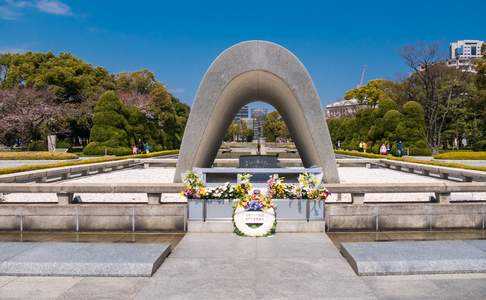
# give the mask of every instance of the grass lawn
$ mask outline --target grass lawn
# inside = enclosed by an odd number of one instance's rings
[[[8,151],[4,152],[0,152],[0,160],[65,160],[76,159],[79,157],[75,154],[71,153],[58,152],[38,151]]]
[[[370,158],[385,159],[401,161],[415,163],[430,165],[446,167],[473,170],[482,171],[486,172],[486,167],[465,165],[458,163],[454,163],[442,162],[430,160],[422,160],[416,159],[412,157],[396,157],[389,155],[382,155],[370,153],[365,153],[356,151],[342,150],[335,150],[335,153],[338,154],[354,156]]]
[[[82,165],[87,164],[104,162],[115,161],[132,158],[147,158],[166,155],[178,154],[180,150],[167,150],[163,151],[155,152],[147,154],[132,155],[122,156],[116,156],[100,157],[82,160],[53,163],[48,164],[30,165],[15,167],[4,168],[0,168],[0,175],[21,172],[36,170],[52,168],[71,166]]]
[[[486,160],[486,151],[480,151],[476,152],[470,151],[455,151],[451,152],[448,152],[442,153],[435,155],[434,156],[435,159],[454,160]]]

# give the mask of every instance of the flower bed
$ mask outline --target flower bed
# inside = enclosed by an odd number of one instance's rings
[[[253,189],[251,182],[251,175],[247,174],[241,176],[239,184],[233,185],[228,183],[215,187],[206,187],[200,178],[191,171],[184,175],[185,190],[181,193],[188,199],[188,219],[192,221],[221,220],[232,220],[235,228],[235,233],[242,235],[262,236],[274,233],[277,220],[299,220],[303,221],[324,220],[324,201],[330,194],[324,186],[318,182],[315,176],[306,172],[299,176],[299,183],[295,185],[285,183],[283,178],[275,175],[270,177],[267,183],[267,189],[265,193],[257,189]],[[271,226],[267,223],[273,220]],[[251,220],[256,220],[253,224]]]

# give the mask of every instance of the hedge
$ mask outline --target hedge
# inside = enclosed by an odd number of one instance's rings
[[[442,162],[430,160],[421,160],[408,157],[396,157],[389,155],[382,155],[370,153],[366,153],[354,151],[344,150],[335,150],[335,153],[338,154],[354,156],[370,158],[385,159],[401,161],[421,164],[438,166],[454,168],[482,171],[486,172],[486,167],[466,165],[458,163],[452,163]]]
[[[77,159],[78,157],[76,154],[60,152],[35,151],[10,151],[8,152],[0,152],[0,160],[64,160]]]
[[[132,153],[132,149],[131,149],[127,147],[115,147],[103,146],[99,145],[95,142],[91,142],[84,148],[83,153],[86,155],[112,155],[121,156],[128,155]]]
[[[442,153],[435,155],[434,156],[435,159],[454,160],[486,160],[486,151],[479,152],[463,151],[453,151],[455,152],[450,152]]]
[[[72,166],[104,162],[115,161],[132,158],[148,158],[158,156],[177,154],[179,153],[179,150],[164,150],[166,151],[154,152],[147,154],[129,155],[125,156],[111,157],[104,157],[81,160],[72,161],[38,165],[30,165],[15,167],[4,168],[0,168],[0,175],[13,173],[52,168]]]

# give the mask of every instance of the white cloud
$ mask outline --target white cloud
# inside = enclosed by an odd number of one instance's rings
[[[71,8],[67,5],[59,1],[55,0],[40,0],[36,2],[36,8],[40,11],[51,14],[60,15],[72,15],[72,13]]]
[[[0,48],[0,54],[9,53],[24,53],[29,51],[28,49],[22,48],[12,48],[6,47],[4,48]]]
[[[183,94],[185,91],[185,89],[181,88],[173,88],[175,89],[170,89],[171,92],[177,94]]]
[[[9,20],[16,20],[19,16],[20,18],[21,14],[7,5],[3,5],[1,6],[0,7],[0,19]]]
[[[58,15],[68,16],[73,15],[71,8],[66,4],[58,0],[5,0],[2,2],[0,2],[0,19],[9,20],[15,20],[21,17],[24,11],[28,9],[34,9],[41,12],[49,14]]]

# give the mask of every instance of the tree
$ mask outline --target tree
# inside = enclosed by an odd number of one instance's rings
[[[421,105],[417,102],[413,101],[408,101],[403,107],[403,116],[396,127],[396,137],[403,142],[403,146],[410,149],[410,155],[430,155],[431,153],[430,149],[427,144],[426,139],[425,122],[424,111]]]
[[[391,100],[389,93],[385,91],[385,88],[389,86],[388,81],[384,80],[370,80],[367,85],[359,87],[355,89],[348,91],[345,96],[345,99],[349,100],[350,99],[357,99],[360,104],[366,104],[368,107],[373,108],[382,100]]]
[[[416,46],[406,46],[402,49],[401,54],[407,65],[414,70],[414,74],[409,78],[411,85],[410,95],[421,103],[424,109],[428,143],[433,150],[433,152],[437,152],[442,143],[442,136],[443,128],[449,113],[455,109],[464,95],[464,77],[468,75],[458,70],[446,66],[442,61],[442,57],[437,44],[419,44]]]
[[[278,112],[279,111],[273,111],[266,115],[265,120],[263,127],[263,133],[267,142],[274,142],[278,140],[289,140],[290,136],[288,129],[284,121]]]
[[[56,103],[54,95],[47,91],[43,90],[39,91],[31,88],[15,88],[6,90],[0,90],[0,143],[10,146],[17,144],[24,145],[31,144],[34,149],[36,142],[42,149],[45,142],[45,137],[49,128],[47,128],[48,121],[60,116],[63,111],[61,107]]]
[[[118,155],[131,153],[129,136],[129,132],[131,129],[125,115],[124,106],[114,91],[109,91],[102,94],[96,105],[94,110],[93,125],[90,135],[90,143],[85,147],[84,152],[86,154],[102,154],[106,150],[108,154],[113,154]]]

